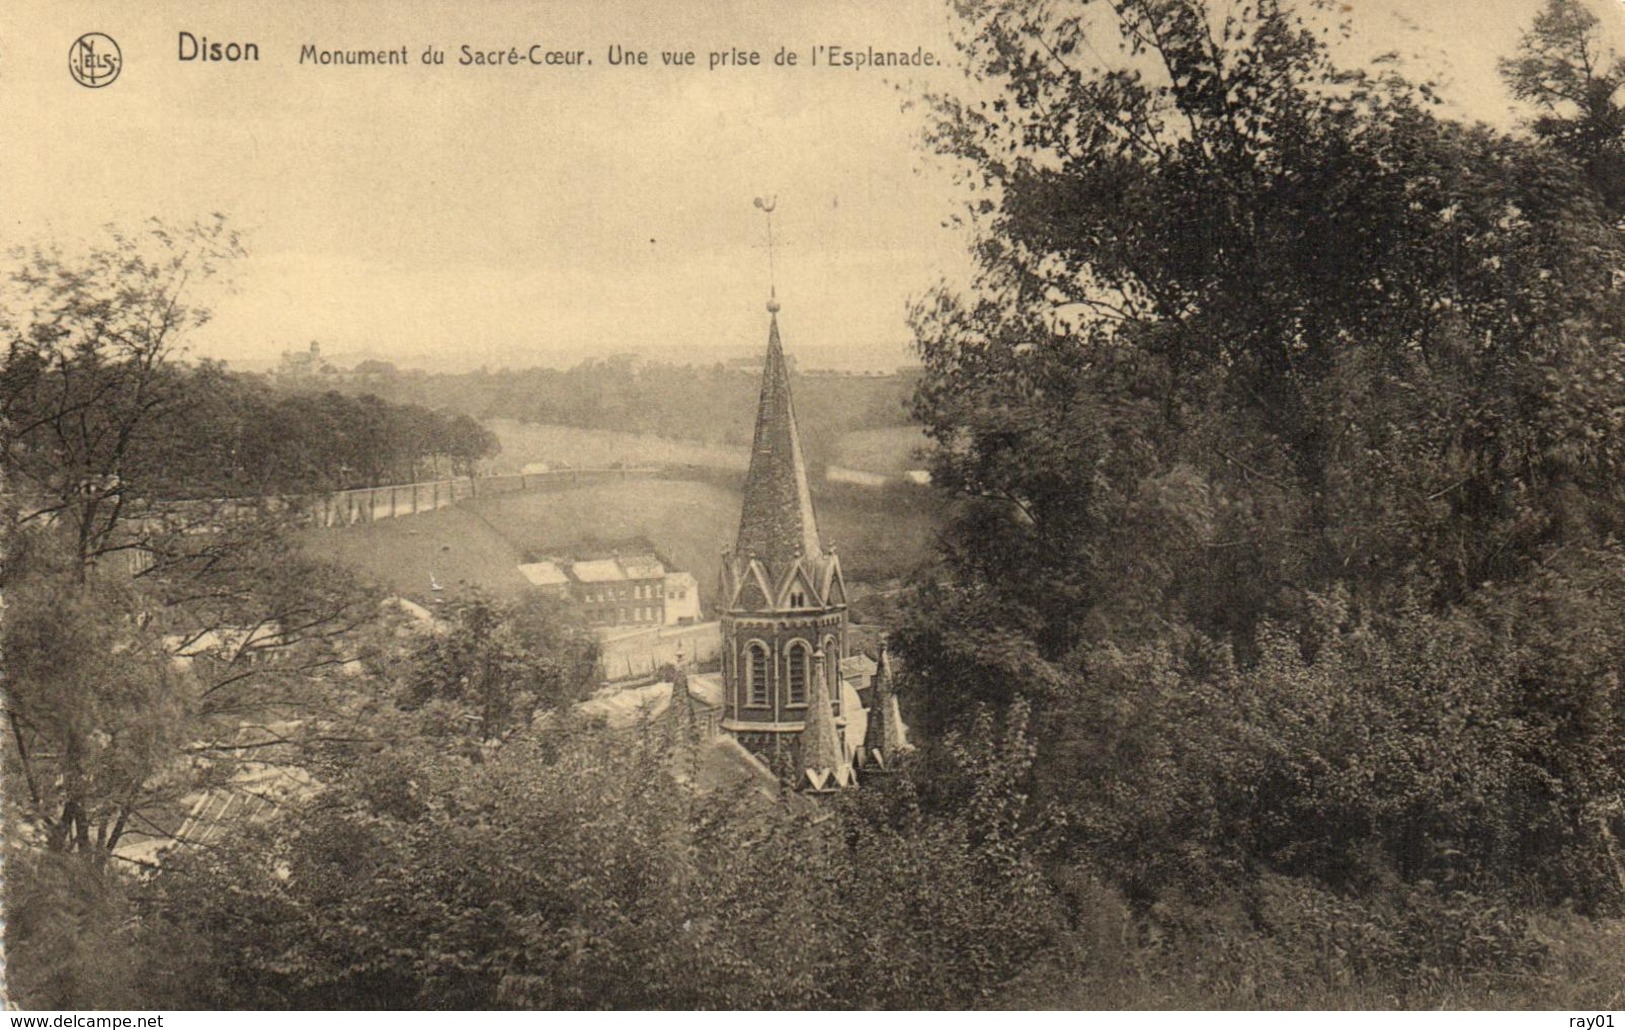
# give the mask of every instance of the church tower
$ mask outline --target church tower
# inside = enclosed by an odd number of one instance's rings
[[[745,484],[741,520],[734,546],[723,554],[719,591],[725,709],[722,725],[746,747],[771,763],[789,761],[798,772],[815,763],[818,786],[848,782],[850,750],[841,706],[840,661],[846,657],[847,600],[838,557],[820,538],[793,406],[775,299],[768,302],[770,323],[752,451]]]

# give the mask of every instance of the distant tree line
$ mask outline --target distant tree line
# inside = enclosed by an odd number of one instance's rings
[[[493,456],[500,448],[494,435],[469,416],[364,395],[283,393],[207,361],[197,364],[42,345],[40,341],[14,338],[0,370],[0,414],[13,428],[10,458],[19,490],[62,503],[99,491],[112,504],[182,498],[262,496],[364,487],[472,473],[478,461]]]
[[[160,461],[173,463],[177,478],[193,484],[208,483],[231,493],[309,492],[385,485],[445,476],[473,474],[478,462],[495,456],[501,448],[495,436],[469,415],[418,404],[390,402],[371,394],[351,395],[333,391],[318,393],[286,393],[208,363],[186,372],[188,401],[164,442],[170,446]]]
[[[538,368],[446,374],[382,374],[333,384],[338,390],[370,392],[399,403],[427,405],[468,414],[482,420],[494,418],[646,434],[732,447],[747,447],[751,441],[760,374],[753,368],[727,365],[695,366],[671,363],[639,363],[628,357],[587,360],[569,369]],[[917,376],[907,373],[890,376],[802,376],[795,383],[798,419],[812,460],[823,461],[837,437],[850,431],[908,425],[908,399]],[[310,381],[292,380],[289,388],[308,389]]]

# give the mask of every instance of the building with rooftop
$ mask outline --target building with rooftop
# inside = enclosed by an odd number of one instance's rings
[[[531,585],[543,593],[567,601],[570,595],[571,578],[561,563],[551,560],[545,560],[537,562],[518,565],[519,571]]]
[[[549,559],[518,565],[518,570],[537,590],[570,602],[581,612],[589,628],[646,627],[697,621],[700,613],[697,584],[691,573],[668,570],[660,558],[651,554],[624,556],[618,554],[607,558],[581,560]]]
[[[687,625],[700,621],[702,614],[698,581],[690,572],[670,571],[665,576],[665,624],[670,625]]]

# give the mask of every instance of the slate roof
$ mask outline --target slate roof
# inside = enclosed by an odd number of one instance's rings
[[[567,584],[570,580],[569,575],[556,563],[549,561],[518,565],[518,570],[532,584],[538,586],[555,586]]]
[[[626,729],[634,727],[646,719],[658,719],[667,711],[672,693],[672,683],[663,681],[645,686],[608,691],[577,704],[577,712],[601,720],[609,729]],[[722,685],[715,675],[693,674],[686,677],[690,696],[700,708],[721,708],[723,701]]]
[[[599,583],[662,578],[666,571],[660,560],[652,556],[616,557],[571,562],[564,571],[581,583]]]
[[[571,572],[578,581],[587,583],[623,581],[626,577],[617,559],[610,558],[574,562],[571,567]]]
[[[197,798],[175,837],[178,842],[205,846],[219,843],[228,835],[243,826],[270,820],[289,803],[307,799],[319,789],[316,781],[305,771],[295,767],[256,762],[245,764],[237,770],[229,783],[209,790]]]
[[[865,654],[859,653],[839,660],[838,666],[840,677],[845,680],[856,680],[867,685],[874,675],[877,668],[876,662]]]
[[[623,571],[628,579],[657,579],[662,578],[667,574],[662,562],[652,556],[638,556],[619,559]]]
[[[805,724],[800,737],[801,760],[815,788],[823,788],[825,784],[819,779],[819,774],[836,773],[847,765],[841,750],[821,660],[815,667],[808,686],[807,709]]]
[[[822,550],[792,400],[788,374],[776,313],[771,315],[767,355],[765,361],[750,463],[745,483],[741,519],[734,553],[741,557],[758,556],[776,576],[800,554],[810,558],[822,554]]]

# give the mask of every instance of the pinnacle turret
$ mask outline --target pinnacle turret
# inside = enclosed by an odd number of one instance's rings
[[[883,770],[894,767],[899,754],[909,747],[895,692],[891,666],[886,639],[881,639],[876,671],[873,680],[864,742],[858,756],[864,768],[877,767]]]
[[[832,710],[823,652],[818,650],[814,657],[815,666],[810,685],[804,726],[800,735],[800,755],[805,778],[803,785],[816,791],[824,791],[846,786],[851,780],[851,769],[843,753]]]

